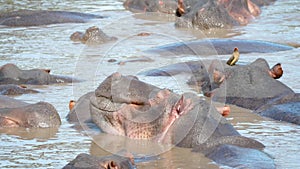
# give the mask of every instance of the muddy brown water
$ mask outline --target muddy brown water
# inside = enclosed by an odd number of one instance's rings
[[[13,63],[24,69],[37,68],[49,68],[53,74],[70,75],[87,81],[81,83],[45,86],[28,86],[41,92],[37,94],[30,94],[14,97],[31,103],[46,101],[54,105],[62,118],[62,126],[57,129],[0,129],[1,146],[0,159],[0,168],[61,168],[80,153],[88,153],[101,156],[108,153],[117,147],[116,151],[120,152],[125,149],[123,142],[114,142],[110,137],[99,133],[79,132],[71,127],[65,118],[68,112],[68,102],[72,99],[76,100],[82,95],[95,89],[101,81],[113,72],[118,71],[124,74],[135,74],[144,70],[182,61],[198,59],[207,59],[200,56],[182,57],[173,58],[150,56],[155,62],[132,62],[121,66],[116,63],[108,63],[107,60],[114,59],[121,61],[139,58],[144,55],[141,51],[158,45],[162,45],[174,42],[199,39],[207,37],[214,38],[229,38],[263,40],[283,43],[300,44],[300,0],[279,0],[275,4],[262,9],[263,13],[250,24],[244,27],[238,27],[228,30],[212,30],[203,32],[194,30],[175,29],[173,23],[175,17],[162,14],[133,14],[125,10],[122,6],[122,1],[111,0],[95,1],[38,1],[0,1],[0,10],[10,11],[18,9],[42,9],[76,11],[103,15],[109,17],[99,20],[94,20],[88,23],[78,24],[67,24],[30,27],[9,28],[4,26],[0,26],[0,64]],[[265,151],[274,158],[277,168],[300,168],[299,160],[300,154],[300,127],[289,123],[275,121],[252,114],[249,110],[239,108],[232,106],[232,114],[227,118],[243,136],[254,138],[266,145]],[[220,168],[213,162],[197,153],[192,153],[189,149],[164,147],[163,153],[159,147],[158,156],[151,157],[153,149],[136,152],[138,168]],[[249,54],[241,56],[240,63],[244,64],[253,61],[257,58],[263,57],[272,65],[279,62],[283,65],[284,75],[280,80],[295,91],[300,93],[300,49],[266,54]],[[97,46],[86,46],[82,44],[70,42],[69,36],[76,31],[83,31],[93,25],[100,27],[108,35],[118,37],[119,41]],[[140,76],[140,79],[163,88],[170,88],[174,91],[180,93],[192,90],[185,83],[187,76],[176,76],[167,78],[149,77]],[[229,56],[212,56],[208,58],[217,58],[226,60]],[[151,35],[142,37],[136,35],[143,32],[147,32]],[[142,143],[141,146],[149,147],[148,143]]]

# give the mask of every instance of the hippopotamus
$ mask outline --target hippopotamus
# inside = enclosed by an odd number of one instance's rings
[[[295,95],[287,95],[283,97],[276,98],[267,104],[260,107],[253,112],[261,115],[280,121],[283,121],[292,123],[300,125],[300,94],[296,93]]]
[[[25,106],[29,105],[28,103],[18,100],[5,96],[1,96],[0,94],[0,109],[5,108],[13,108]]]
[[[158,68],[144,71],[139,73],[139,75],[150,76],[174,76],[180,74],[186,74],[191,75],[190,79],[188,83],[190,85],[195,87],[196,86],[198,90],[203,92],[204,93],[210,92],[212,89],[213,77],[211,76],[212,72],[208,70],[209,68],[205,65],[209,65],[209,62],[202,60],[204,61],[195,61],[183,62],[165,66]]]
[[[262,6],[270,5],[271,4],[275,2],[275,0],[251,0],[253,3],[261,7]]]
[[[73,160],[63,167],[63,169],[134,169],[135,167],[133,159],[128,158],[115,155],[99,157],[93,156],[83,153],[81,153]]]
[[[38,91],[37,90],[29,89],[25,86],[23,85],[7,84],[5,85],[0,85],[0,95],[18,95],[30,93],[38,93]]]
[[[154,0],[126,0],[123,4],[123,5],[125,8],[126,9],[136,13],[141,12],[158,12],[170,14],[174,14],[177,7],[177,2],[174,0],[158,0],[160,1]]]
[[[179,8],[182,12],[179,15],[176,13],[178,17],[175,22],[175,27],[180,27],[193,28],[203,30],[213,28],[229,28],[233,26],[241,25],[245,25],[249,23],[253,19],[258,16],[261,12],[259,5],[268,4],[257,1],[247,0],[209,0],[199,1],[195,4],[189,5],[184,1],[180,0],[178,4]]]
[[[186,42],[174,43],[156,47],[145,51],[147,53],[157,53],[163,56],[195,55],[205,56],[214,55],[225,55],[232,54],[234,48],[238,48],[240,54],[255,53],[269,53],[282,51],[294,49],[293,47],[286,45],[271,42],[256,40],[232,39],[207,39],[203,40],[189,41]]]
[[[91,131],[92,132],[98,132],[99,130],[99,129],[92,120],[90,112],[90,98],[93,94],[94,96],[94,91],[90,91],[92,92],[89,92],[80,97],[76,102],[74,100],[74,107],[72,107],[66,117],[68,121],[74,125],[73,127],[79,130],[84,130],[87,132]]]
[[[205,149],[214,149],[222,145],[227,144],[242,148],[257,149],[259,153],[265,154],[262,150],[264,145],[255,140],[241,136],[226,119],[221,116],[214,106],[210,106],[207,102],[196,95],[192,93],[185,93],[181,95],[174,93],[167,89],[161,89],[155,86],[143,82],[134,76],[123,76],[119,73],[114,73],[104,80],[90,97],[90,105],[89,109],[92,121],[104,132],[115,135],[125,136],[131,139],[153,140],[162,143],[170,143],[181,147],[190,148],[195,148],[199,146],[205,147]],[[265,165],[272,163],[272,159],[266,156],[265,160],[268,161]],[[231,166],[230,161],[228,161],[228,165]],[[84,110],[87,112],[88,108]]]
[[[253,110],[257,109],[262,106],[270,102],[275,99],[275,100],[285,96],[294,96],[295,94],[292,89],[288,87],[281,82],[271,77],[269,73],[269,66],[266,60],[260,58],[247,65],[243,66],[235,66],[225,69],[225,82],[227,83],[222,83],[219,88],[226,90],[226,96],[218,93],[218,96],[213,99],[218,100],[221,98],[226,97],[226,102],[235,105]]]
[[[133,12],[160,12],[165,13],[174,14],[178,16],[175,21],[175,26],[178,27],[193,28],[203,30],[213,28],[228,28],[234,26],[247,24],[261,13],[260,7],[264,5],[268,5],[275,1],[273,0],[201,0],[203,1],[195,0],[178,0],[176,3],[176,0],[126,0],[123,5],[127,9]]]
[[[70,39],[75,42],[81,42],[85,44],[100,44],[112,41],[116,41],[118,39],[115,37],[110,37],[107,35],[101,30],[97,27],[95,26],[91,26],[93,27],[88,28],[85,33],[81,32],[76,32],[71,35]]]
[[[269,160],[270,156],[266,154],[262,154],[259,150],[255,149],[248,148],[244,148],[233,145],[224,144],[214,148],[203,151],[201,146],[193,149],[194,152],[198,152],[200,151],[204,152],[205,156],[214,160],[216,163],[226,165],[235,168],[241,168],[256,169],[258,168],[263,169],[276,168],[273,162]],[[228,164],[228,161],[230,161],[230,164]]]
[[[33,104],[31,104],[13,99],[5,96],[0,96],[0,127],[6,127],[4,128],[12,127],[35,128],[46,128],[59,127],[61,123],[61,120],[56,110],[50,103],[44,102],[40,102]]]
[[[21,11],[5,12],[1,12],[0,15],[0,25],[4,25],[12,27],[19,27],[36,26],[53,24],[68,23],[84,23],[92,19],[103,18],[103,16],[81,13],[77,12],[57,11],[39,10],[35,11],[29,10],[19,10]]]
[[[150,70],[140,73],[140,74],[148,76],[173,76],[181,73],[190,74],[191,76],[187,83],[192,86],[196,86],[197,91],[202,91],[205,96],[212,97],[213,100],[223,102],[224,100],[226,104],[233,104],[245,108],[253,110],[260,115],[272,118],[276,120],[285,121],[297,124],[299,124],[300,117],[298,111],[300,98],[298,94],[278,80],[272,73],[274,66],[271,70],[266,60],[260,58],[255,61],[247,65],[243,65],[229,66],[223,61],[192,61],[174,64],[155,69]]]
[[[73,78],[56,75],[51,75],[48,70],[42,69],[38,69],[22,70],[15,65],[10,63],[4,65],[0,67],[0,84],[23,84],[40,85],[44,85],[56,83],[67,83],[78,82],[80,81]]]
[[[94,92],[88,92],[79,98],[76,102],[73,108],[71,109],[66,118],[67,118],[68,121],[73,123],[80,122],[87,122],[92,119],[91,118],[90,113],[85,113],[81,114],[81,112],[86,111],[87,108],[87,112],[90,112],[89,104],[90,98],[93,94],[94,96]]]

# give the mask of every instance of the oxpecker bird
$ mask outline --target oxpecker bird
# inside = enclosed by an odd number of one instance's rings
[[[238,61],[239,57],[239,52],[237,46],[236,48],[235,46],[234,51],[232,55],[227,62],[228,65],[231,66],[236,65],[234,64]]]

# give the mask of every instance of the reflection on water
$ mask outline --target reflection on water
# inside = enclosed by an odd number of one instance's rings
[[[1,139],[0,168],[60,168],[76,157],[80,153],[89,153],[100,156],[105,154],[98,145],[91,141],[92,137],[83,134],[72,128],[65,118],[68,112],[68,104],[71,99],[77,100],[82,95],[95,89],[101,81],[113,72],[118,71],[125,74],[135,74],[143,70],[190,59],[202,59],[198,58],[160,58],[156,56],[151,56],[154,62],[136,63],[127,63],[121,66],[116,63],[108,63],[107,59],[115,59],[119,61],[124,61],[130,58],[140,57],[140,51],[159,45],[207,37],[230,37],[248,39],[256,39],[272,41],[282,43],[299,43],[300,36],[299,21],[299,4],[297,0],[278,1],[272,6],[264,7],[262,15],[251,24],[244,27],[237,27],[233,30],[201,32],[193,30],[175,29],[170,16],[148,15],[148,19],[140,15],[133,15],[122,7],[122,1],[111,0],[93,1],[54,1],[0,1],[0,11],[10,11],[18,9],[43,9],[77,11],[104,15],[109,17],[99,20],[95,20],[88,23],[52,25],[26,28],[10,28],[0,25],[0,65],[13,62],[23,69],[40,68],[50,68],[52,74],[73,75],[86,81],[82,83],[45,86],[36,87],[42,93],[23,95],[15,98],[31,103],[35,103],[39,101],[47,101],[54,105],[62,118],[62,124],[58,131],[45,129],[41,130],[32,130],[0,129],[0,135]],[[244,109],[236,109],[229,118],[230,121],[242,135],[259,140],[266,145],[265,151],[273,157],[278,168],[299,168],[298,160],[300,147],[298,142],[300,134],[300,126],[275,121],[257,116]],[[140,159],[138,165],[142,168],[159,168],[163,167],[170,168],[218,168],[213,162],[199,154],[190,152],[190,150],[175,147],[172,151],[168,151],[153,159]],[[299,76],[300,50],[295,48],[294,50],[268,54],[249,54],[240,56],[240,62],[246,63],[251,62],[260,57],[267,59],[271,66],[281,61],[284,71],[284,75],[280,80],[296,91],[300,93],[300,80]],[[100,27],[108,35],[118,37],[119,41],[99,46],[89,47],[79,43],[74,43],[69,40],[69,36],[76,31],[83,31],[93,25]],[[153,77],[149,78],[141,76],[141,79],[154,84],[162,88],[170,88],[179,93],[190,90],[185,84],[186,77],[157,78]],[[153,34],[147,37],[139,37],[135,35],[142,32],[148,32]],[[218,56],[223,59],[229,56]]]
[[[48,139],[55,138],[56,133],[58,132],[58,128],[47,128],[39,129],[31,128],[33,129],[23,128],[1,128],[0,131],[0,133],[4,133],[7,135],[17,136],[22,139],[27,140],[38,139],[36,140],[43,141],[47,141]]]

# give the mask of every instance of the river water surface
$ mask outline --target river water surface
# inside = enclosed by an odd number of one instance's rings
[[[115,59],[119,61],[123,61],[140,57],[140,51],[156,46],[175,42],[200,39],[208,37],[213,38],[227,38],[263,40],[282,43],[300,45],[300,0],[278,0],[275,4],[262,8],[262,15],[245,27],[235,27],[229,30],[200,32],[195,30],[174,29],[174,16],[167,16],[163,14],[133,14],[125,10],[122,5],[122,1],[113,0],[87,1],[17,1],[0,1],[0,11],[11,11],[21,9],[41,9],[75,11],[97,14],[106,16],[106,18],[80,24],[66,24],[31,27],[8,28],[10,27],[0,26],[0,64],[13,63],[23,69],[40,68],[50,68],[52,74],[74,76],[85,81],[81,83],[44,86],[28,86],[37,89],[41,92],[37,94],[30,94],[14,97],[30,103],[45,101],[54,105],[60,114],[63,124],[57,129],[0,129],[1,142],[0,163],[0,168],[60,168],[76,157],[79,153],[87,153],[100,156],[108,153],[101,149],[101,141],[107,137],[86,134],[75,129],[64,119],[68,112],[68,104],[71,99],[77,100],[81,96],[87,92],[95,90],[101,81],[114,72],[118,71],[124,74],[136,74],[141,71],[168,64],[191,59],[206,59],[201,57],[170,58],[156,57],[154,62],[139,62],[127,63],[121,66],[116,63],[108,63],[107,59]],[[253,114],[248,110],[233,107],[233,113],[228,119],[242,135],[255,139],[266,145],[265,151],[274,158],[277,168],[300,168],[299,158],[300,154],[300,127],[295,125],[260,117]],[[197,153],[191,153],[189,149],[176,148],[154,157],[136,159],[138,168],[220,168],[213,162]],[[300,92],[300,49],[296,48],[294,50],[265,54],[249,54],[241,56],[240,63],[249,63],[260,57],[265,58],[271,66],[278,62],[282,63],[284,74],[280,80],[296,92]],[[76,31],[83,31],[91,26],[98,26],[108,35],[117,37],[118,41],[98,46],[88,46],[70,41],[69,36]],[[191,91],[183,82],[182,77],[161,78],[139,77],[143,80],[163,88],[170,88],[179,93]],[[152,34],[146,37],[135,36],[142,32],[147,32]],[[225,60],[229,56],[214,56]],[[143,153],[138,155],[143,158]]]

